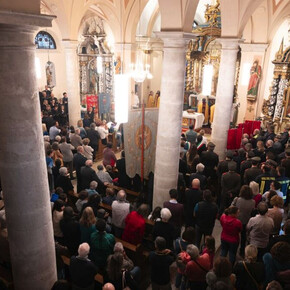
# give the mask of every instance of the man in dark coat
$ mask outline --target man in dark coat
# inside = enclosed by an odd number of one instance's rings
[[[207,177],[211,177],[212,179],[216,179],[216,169],[214,169],[218,166],[219,160],[219,159],[218,155],[214,152],[215,144],[211,142],[209,142],[208,145],[208,150],[204,152],[202,152],[200,162],[205,165],[204,175]]]
[[[82,146],[78,146],[77,149],[77,153],[74,155],[73,160],[73,164],[75,168],[76,172],[77,182],[77,190],[78,194],[82,189],[81,188],[82,183],[81,182],[81,167],[85,166],[85,161],[86,163],[87,159],[83,154],[84,150]]]
[[[126,170],[125,152],[123,150],[121,153],[121,158],[116,161],[116,167],[118,170],[118,182],[119,186],[130,189],[131,187],[131,180],[129,176],[127,175]]]
[[[185,222],[187,227],[190,226],[194,226],[195,224],[195,222],[193,214],[195,205],[202,200],[203,197],[202,192],[200,189],[200,182],[198,179],[194,179],[192,182],[192,186],[191,188],[186,190],[185,193],[185,205],[184,203],[185,209]]]
[[[101,183],[100,179],[97,176],[95,171],[92,167],[93,163],[92,160],[86,160],[85,164],[86,165],[81,168],[81,190],[84,190],[90,188],[90,183],[93,181],[97,181],[95,182]]]
[[[91,128],[87,130],[87,138],[90,140],[90,144],[89,145],[94,149],[93,156],[93,160],[95,160],[97,152],[98,152],[99,142],[100,138],[99,134],[95,129],[96,126],[95,123],[91,123],[90,127]]]
[[[261,169],[258,166],[261,159],[260,157],[254,157],[250,160],[252,160],[252,167],[245,170],[244,177],[244,184],[249,185],[251,181],[255,181],[256,178],[263,173]]]

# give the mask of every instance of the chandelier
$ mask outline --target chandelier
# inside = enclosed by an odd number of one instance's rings
[[[135,62],[131,64],[131,75],[135,82],[139,83],[143,83],[146,78],[148,79],[152,79],[153,77],[151,73],[150,72],[150,66],[147,62],[147,56],[151,51],[147,49],[143,51],[141,48],[140,43],[142,38],[141,33],[141,22],[142,24],[141,17],[141,10],[140,0],[139,1],[139,31],[137,39],[138,45]],[[144,53],[145,55],[145,66],[144,63]]]

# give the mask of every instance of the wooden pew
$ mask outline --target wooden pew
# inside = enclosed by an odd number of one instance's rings
[[[127,193],[126,194],[131,196],[135,198],[137,198],[139,196],[139,192],[137,192],[121,187],[111,184],[108,184],[107,187],[115,189],[117,191],[123,190]]]

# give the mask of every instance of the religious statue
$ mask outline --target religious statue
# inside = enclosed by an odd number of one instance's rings
[[[115,67],[115,74],[120,74],[121,72],[121,60],[120,56],[118,56],[115,61],[114,63]]]
[[[147,104],[147,108],[150,108],[155,107],[154,100],[153,91],[150,91],[149,96],[148,94]]]
[[[53,63],[49,61],[46,64],[45,69],[46,73],[47,85],[48,87],[52,88],[56,86],[56,82],[55,69],[54,63]]]
[[[247,99],[251,101],[255,101],[257,97],[259,81],[261,76],[261,67],[258,60],[255,60],[251,68],[250,73],[250,78],[247,93]]]
[[[208,24],[213,27],[217,27],[218,26],[218,22],[217,20],[219,16],[220,12],[219,5],[220,7],[220,0],[215,1],[217,2],[216,5],[212,5],[206,4],[206,9],[204,17],[205,17],[206,23],[210,23]]]
[[[155,97],[154,104],[155,102],[155,107],[159,108],[160,104],[160,91],[158,90],[155,95]]]

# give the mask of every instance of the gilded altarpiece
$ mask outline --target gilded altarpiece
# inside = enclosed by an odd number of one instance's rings
[[[86,108],[88,98],[95,97],[98,101],[98,107],[94,108],[96,117],[109,120],[113,109],[113,72],[114,68],[113,59],[113,55],[107,45],[106,40],[106,33],[105,33],[102,20],[98,17],[94,17],[89,19],[84,23],[82,37],[83,40],[78,47],[79,64],[80,84],[80,89],[81,103],[84,108]]]
[[[278,51],[275,56],[275,59],[272,63],[275,65],[274,70],[274,74],[272,83],[270,89],[270,95],[267,100],[264,100],[262,111],[264,115],[264,122],[272,122],[277,125],[278,130],[280,130],[282,125],[286,123],[290,122],[290,110],[289,106],[290,102],[289,100],[290,94],[290,46],[283,51],[283,40]]]

